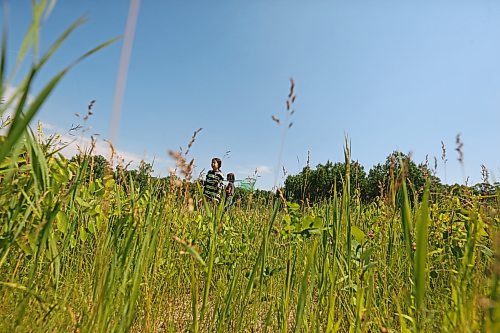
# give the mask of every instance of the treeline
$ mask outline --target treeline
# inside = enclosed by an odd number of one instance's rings
[[[380,163],[374,166],[366,173],[365,168],[357,161],[349,162],[350,180],[350,193],[358,196],[363,202],[370,202],[379,197],[388,197],[392,186],[397,187],[402,175],[402,164],[405,164],[404,175],[409,186],[409,192],[411,200],[418,198],[423,191],[425,185],[429,180],[432,193],[442,193],[452,191],[469,191],[477,194],[490,195],[495,193],[500,187],[499,183],[490,184],[487,176],[483,175],[483,181],[473,186],[442,184],[441,180],[436,176],[436,170],[429,167],[427,163],[416,164],[409,156],[401,152],[395,151],[386,157],[384,164]],[[304,167],[302,171],[295,175],[288,176],[285,181],[284,192],[288,200],[312,204],[326,200],[332,197],[333,193],[342,193],[346,172],[346,162],[333,163],[328,161],[324,164],[318,164],[314,170],[308,166]]]
[[[159,177],[153,176],[154,171],[153,165],[142,160],[136,169],[132,169],[127,166],[118,164],[114,169],[109,161],[103,155],[76,155],[69,160],[85,167],[86,181],[102,179],[107,175],[112,175],[116,182],[122,185],[126,191],[130,191],[132,183],[135,191],[142,191],[152,186],[160,189],[157,192],[160,196],[165,195],[173,188],[182,188],[188,191],[190,197],[194,197],[201,187],[198,186],[198,180],[191,181],[187,181],[175,176],[171,176]],[[274,192],[256,189],[252,191],[240,188],[236,188],[234,199],[236,205],[245,206],[250,204],[263,205],[267,205],[275,196]],[[179,195],[185,195],[184,191],[180,191]]]
[[[373,166],[367,173],[363,165],[356,161],[351,161],[349,165],[350,194],[358,197],[364,202],[371,202],[378,197],[387,198],[390,194],[392,186],[397,186],[401,176],[402,162],[405,166],[404,173],[409,189],[410,199],[414,200],[420,196],[427,181],[431,184],[431,193],[443,193],[451,191],[463,191],[486,195],[493,195],[500,187],[498,182],[491,185],[486,176],[480,183],[471,186],[442,184],[441,180],[436,176],[436,170],[431,169],[426,163],[417,164],[406,154],[396,151],[386,157],[385,162]],[[313,204],[330,199],[334,193],[342,194],[347,171],[345,162],[339,162],[333,163],[328,161],[324,164],[318,164],[315,169],[307,165],[297,175],[290,175],[286,178],[282,193],[288,201],[307,204]],[[117,181],[125,186],[130,186],[130,179],[134,183],[137,190],[142,190],[152,185],[159,186],[164,189],[159,193],[166,193],[174,181],[171,176],[163,177],[152,177],[154,171],[152,164],[142,161],[136,170],[119,165],[113,170],[107,159],[100,155],[93,155],[86,161],[87,179],[98,179],[112,173]],[[235,197],[237,204],[244,205],[251,203],[258,203],[267,204],[278,194],[274,191],[260,190],[248,191],[237,187]],[[197,181],[189,182],[176,178],[176,182],[182,181],[192,196],[198,191]],[[70,160],[78,162],[78,155]]]

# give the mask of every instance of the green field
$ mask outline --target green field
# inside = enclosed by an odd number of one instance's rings
[[[221,331],[257,331],[380,332],[496,331],[499,318],[498,293],[499,263],[495,258],[498,248],[499,200],[498,194],[487,197],[466,192],[431,195],[426,191],[420,203],[411,206],[404,181],[394,191],[394,197],[363,204],[348,188],[349,174],[345,177],[346,187],[335,190],[330,200],[308,207],[289,202],[282,196],[246,202],[223,214],[223,206],[192,209],[199,195],[196,190],[191,198],[188,184],[171,177],[168,184],[150,176],[142,187],[136,179],[111,172],[98,179],[91,177],[92,159],[83,153],[80,159],[71,161],[52,151],[49,138],[39,142],[27,131],[17,145],[18,158],[4,158],[0,176],[0,210],[2,233],[0,252],[0,331],[79,331],[83,332],[126,331]]]
[[[57,135],[45,136],[40,130],[33,132],[29,125],[51,92],[74,64],[109,43],[98,46],[48,81],[31,101],[27,102],[36,75],[67,37],[81,23],[77,22],[34,63],[12,97],[1,104],[0,115],[11,109],[13,116],[1,124],[5,134],[0,138],[0,332],[362,332],[500,332],[499,280],[500,274],[500,194],[497,188],[485,195],[465,186],[450,186],[437,192],[428,179],[422,191],[412,191],[403,159],[389,182],[384,195],[368,201],[362,199],[351,174],[350,146],[345,147],[345,172],[339,185],[332,188],[328,197],[311,204],[306,200],[293,200],[281,191],[259,195],[241,190],[237,204],[226,213],[222,205],[215,207],[207,203],[197,208],[202,188],[189,181],[191,168],[185,155],[174,152],[180,173],[160,180],[148,173],[131,172],[119,166],[98,171],[91,147],[71,160],[61,155]],[[24,51],[20,52],[18,62],[23,63],[29,45],[36,49],[38,22],[45,8],[35,6],[33,29],[29,30]],[[8,77],[5,71],[6,48],[4,40],[0,57],[0,96],[4,91]]]

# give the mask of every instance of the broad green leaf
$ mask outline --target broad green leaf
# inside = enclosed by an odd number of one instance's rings
[[[67,214],[63,211],[59,211],[57,214],[57,223],[56,225],[59,231],[63,232],[61,233],[66,233],[68,229],[69,224],[68,222],[68,218]]]
[[[93,235],[95,235],[96,232],[95,223],[93,220],[90,220],[87,227],[88,227],[89,232]]]
[[[102,220],[101,216],[97,215],[99,216],[96,216],[96,227],[98,231],[101,230],[102,224]]]
[[[314,228],[321,229],[323,226],[323,219],[320,217],[315,217],[313,221],[312,226]]]
[[[358,243],[362,244],[365,238],[365,235],[363,231],[356,226],[351,226],[351,232],[352,234],[358,242]]]
[[[77,241],[74,235],[71,235],[70,241],[70,245],[72,249],[73,248],[76,246],[77,242]]]
[[[21,249],[26,253],[24,254],[30,255],[34,252],[33,251],[29,243],[19,239],[15,241]]]
[[[301,224],[301,229],[306,229],[312,227],[314,220],[314,218],[312,216],[308,215],[304,217]]]
[[[83,242],[85,242],[88,237],[87,230],[86,232],[85,227],[81,226],[80,227],[80,234],[79,232],[80,240]]]
[[[75,200],[79,205],[86,208],[90,208],[90,204],[88,203],[80,197],[76,197]]]

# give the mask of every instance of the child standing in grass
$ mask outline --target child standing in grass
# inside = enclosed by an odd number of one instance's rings
[[[207,172],[206,178],[204,184],[203,195],[210,201],[217,203],[220,201],[222,189],[223,189],[223,182],[224,178],[223,174],[220,170],[222,162],[219,158],[213,158],[211,164],[212,169]]]
[[[225,191],[226,197],[225,201],[226,205],[227,205],[226,210],[230,208],[233,203],[233,199],[235,191],[235,186],[234,184],[235,180],[235,176],[232,172],[227,174],[227,179],[228,183],[226,186]]]

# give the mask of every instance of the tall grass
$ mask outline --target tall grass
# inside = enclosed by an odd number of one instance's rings
[[[6,167],[1,170],[0,213],[2,221],[0,293],[4,301],[0,307],[0,330],[17,330],[144,331],[300,331],[414,331],[491,331],[498,326],[497,305],[498,264],[494,259],[493,237],[498,231],[498,203],[471,194],[466,197],[442,196],[432,202],[426,189],[421,202],[413,205],[404,199],[407,194],[403,184],[400,214],[394,214],[395,207],[382,201],[365,205],[354,198],[346,205],[345,191],[337,193],[331,201],[312,207],[301,207],[278,196],[271,207],[253,203],[251,207],[236,207],[225,214],[221,206],[192,212],[180,194],[183,188],[163,188],[157,182],[141,189],[129,178],[125,187],[110,173],[102,179],[89,180],[86,174],[90,155],[84,154],[80,162],[67,160],[29,135],[22,139],[14,170]],[[389,263],[387,257],[389,227],[393,229],[392,252]],[[347,212],[351,215],[350,235],[345,221]],[[31,159],[32,154],[40,154],[44,159]],[[450,222],[454,232],[447,238]]]
[[[499,280],[498,246],[499,196],[485,198],[472,193],[432,195],[427,187],[419,200],[409,201],[404,171],[393,177],[389,199],[364,204],[357,193],[350,193],[350,174],[348,166],[341,189],[334,188],[331,200],[311,207],[289,202],[280,194],[268,205],[257,202],[225,212],[222,204],[193,210],[187,199],[202,199],[199,192],[190,198],[183,183],[172,181],[169,186],[151,179],[146,187],[138,186],[132,177],[110,171],[100,180],[88,175],[92,149],[83,152],[78,160],[70,161],[57,152],[53,139],[33,134],[27,124],[64,75],[64,70],[47,85],[29,106],[26,99],[33,78],[28,77],[8,105],[17,105],[7,137],[2,138],[0,166],[0,331],[161,332],[290,332],[469,332],[494,332],[499,330],[498,284]],[[346,139],[345,154],[347,165],[351,159],[350,147]],[[5,64],[5,49],[2,45],[0,64]],[[35,62],[33,77],[42,66]]]

